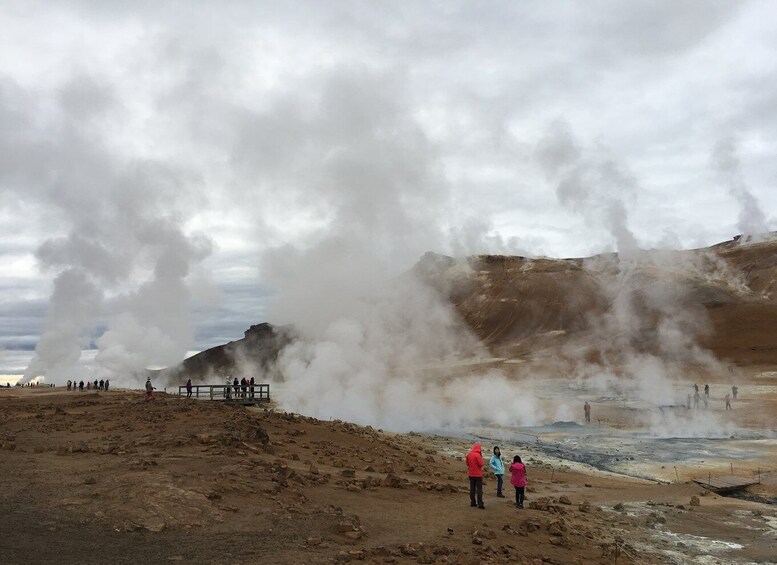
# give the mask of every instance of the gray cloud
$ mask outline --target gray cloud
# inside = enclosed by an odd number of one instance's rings
[[[694,246],[714,243],[739,231],[741,213],[769,230],[777,205],[770,190],[777,173],[774,155],[777,126],[769,105],[777,93],[767,5],[759,2],[565,3],[447,2],[438,6],[406,2],[366,6],[359,2],[221,3],[218,9],[196,2],[84,3],[3,5],[0,41],[0,221],[11,228],[0,235],[0,254],[19,271],[3,274],[0,283],[29,285],[8,300],[29,305],[59,276],[79,280],[93,301],[68,340],[98,340],[103,327],[135,335],[152,326],[170,338],[171,348],[204,347],[232,331],[295,308],[265,305],[268,286],[284,281],[303,297],[297,308],[304,313],[303,283],[317,276],[320,285],[341,286],[331,271],[364,264],[353,288],[364,288],[379,275],[401,272],[425,251],[584,255],[607,249],[672,244]],[[711,174],[709,142],[730,135],[735,139],[741,190]],[[24,344],[35,324],[14,309],[3,323],[7,343]],[[170,295],[186,299],[171,305],[188,323],[177,326],[154,317],[149,305]],[[300,274],[289,258],[303,263],[318,254],[331,261],[326,269]],[[561,121],[570,137],[546,144],[549,125]],[[209,310],[229,320],[223,324],[204,322]],[[238,254],[239,275],[224,267]],[[44,327],[40,311],[32,307],[28,316]],[[197,232],[213,240],[213,256],[206,258],[208,246]],[[219,305],[208,285],[221,289]],[[32,255],[41,272],[31,272]]]

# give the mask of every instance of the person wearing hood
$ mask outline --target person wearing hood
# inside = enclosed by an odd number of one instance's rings
[[[470,488],[470,499],[472,508],[476,506],[481,509],[485,508],[482,495],[483,491],[483,475],[482,470],[484,463],[482,456],[482,449],[480,444],[475,443],[466,457],[466,462],[468,469]]]
[[[490,459],[489,464],[493,471],[497,479],[497,497],[504,497],[502,492],[503,480],[503,476],[505,471],[504,464],[501,458],[500,448],[496,445],[493,449],[493,454]]]

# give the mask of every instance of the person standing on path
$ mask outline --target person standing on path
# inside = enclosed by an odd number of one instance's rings
[[[591,419],[590,418],[591,411],[591,407],[588,401],[586,401],[584,405],[584,407],[585,421],[590,423]]]
[[[150,377],[148,377],[145,386],[146,395],[145,400],[147,401],[154,400],[153,393],[154,388],[151,382]]]
[[[527,483],[526,476],[526,470],[525,466],[522,462],[520,456],[515,455],[512,463],[509,468],[511,475],[511,484],[515,487],[516,497],[516,507],[523,509],[525,489]]]
[[[726,410],[730,410],[732,409],[731,402],[731,395],[727,393],[725,396],[725,408]]]
[[[732,387],[732,395],[734,400],[738,399],[737,398],[738,391],[738,387],[735,385],[733,386]]]
[[[483,478],[482,469],[484,464],[482,456],[482,449],[480,443],[475,443],[466,457],[466,462],[468,469],[470,488],[470,499],[472,508],[476,506],[481,509],[485,508],[483,501]]]
[[[493,454],[490,459],[489,464],[493,471],[497,479],[497,497],[504,497],[502,491],[503,481],[503,477],[505,469],[501,456],[500,448],[496,445],[493,449]]]
[[[186,389],[187,393],[186,398],[191,398],[192,394],[192,382],[190,378],[189,378],[186,383]]]

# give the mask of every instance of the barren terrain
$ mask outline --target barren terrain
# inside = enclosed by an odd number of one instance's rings
[[[550,456],[541,443],[517,441],[502,443],[505,460],[519,452],[527,463],[529,482],[526,510],[516,509],[508,484],[504,500],[495,497],[495,480],[486,478],[486,510],[470,509],[464,456],[471,443],[454,437],[392,434],[339,421],[322,421],[257,407],[242,407],[159,394],[154,402],[145,402],[141,391],[82,392],[26,387],[0,391],[0,562],[5,564],[178,562],[205,563],[323,563],[357,561],[376,563],[613,563],[679,563],[689,563],[702,556],[705,563],[773,563],[777,526],[777,513],[771,505],[708,494],[685,476],[665,484],[610,473]],[[774,496],[765,474],[761,495]],[[614,421],[618,407],[603,407]],[[775,399],[759,398],[760,409]],[[493,446],[484,442],[484,453]]]

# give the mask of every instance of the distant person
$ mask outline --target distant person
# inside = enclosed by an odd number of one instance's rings
[[[731,402],[731,395],[727,393],[725,396],[725,408],[726,410],[730,410],[732,409]]]
[[[227,377],[226,380],[226,385],[224,390],[225,398],[226,399],[230,399],[231,395],[231,382],[229,377]]]
[[[99,383],[97,379],[95,379],[93,385],[94,390],[98,390],[98,387]]]
[[[250,396],[252,400],[254,397],[254,391],[255,379],[252,375],[249,382],[250,386]]]
[[[247,386],[248,382],[246,378],[242,376],[241,381],[241,385],[242,397],[246,399],[247,393]]]
[[[105,381],[102,378],[99,382],[99,390],[102,391],[104,390]]]
[[[82,392],[83,392],[84,386],[84,382],[82,379],[79,383],[79,391]]]
[[[87,390],[91,390],[91,381],[87,381],[86,386]]]
[[[735,385],[733,386],[732,387],[732,395],[734,400],[738,399],[737,398],[738,391],[738,387]]]
[[[71,380],[68,380],[67,383],[67,390],[70,391],[71,389]]]
[[[591,412],[591,407],[588,401],[587,400],[584,404],[584,409],[585,421],[590,423],[591,419],[590,420]]]
[[[109,389],[109,379],[106,379],[105,382],[105,391],[107,392]]]
[[[515,487],[516,507],[523,509],[525,489],[527,483],[526,476],[526,470],[525,466],[522,462],[520,456],[515,455],[512,463],[509,468],[511,475],[511,484]]]
[[[187,393],[186,398],[191,398],[192,394],[192,382],[190,378],[189,378],[186,383],[186,389]]]
[[[705,384],[704,389],[704,395],[708,398],[710,393],[710,389],[708,384]]]
[[[493,454],[490,459],[489,464],[493,471],[497,479],[497,497],[504,497],[502,491],[504,470],[504,464],[501,457],[500,447],[496,446],[493,449]]]
[[[695,393],[698,393],[699,391],[698,383],[697,385],[696,382],[693,386]]]
[[[233,381],[234,394],[235,398],[239,398],[239,390],[240,386],[237,377],[235,377]]]
[[[153,393],[154,388],[151,382],[150,376],[149,378],[148,376],[145,386],[146,395],[145,400],[147,401],[154,400]]]
[[[694,407],[696,410],[699,406],[700,396],[697,390],[694,395]]]
[[[466,457],[466,463],[468,468],[468,472],[470,489],[470,497],[471,507],[477,507],[481,509],[485,508],[483,501],[483,477],[482,470],[483,466],[482,449],[480,444],[475,443]]]

